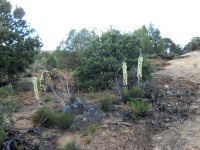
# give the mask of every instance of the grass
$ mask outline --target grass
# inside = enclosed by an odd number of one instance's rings
[[[76,143],[76,142],[77,141],[73,140],[69,142],[65,145],[65,146],[64,150],[77,150],[78,149]]]
[[[102,110],[106,112],[110,110],[109,109],[112,103],[112,97],[109,95],[103,95],[100,99],[100,105],[102,109]]]
[[[89,130],[84,130],[82,134],[84,135],[82,136],[88,136],[89,134]]]
[[[71,114],[67,113],[63,113],[61,114],[57,114],[55,119],[56,121],[56,125],[62,130],[66,130],[67,129],[72,125],[73,121],[73,116]]]
[[[97,128],[97,125],[95,124],[91,124],[89,127],[90,132],[92,133],[96,132]]]
[[[92,142],[92,137],[86,137],[85,140],[86,143],[89,144]]]

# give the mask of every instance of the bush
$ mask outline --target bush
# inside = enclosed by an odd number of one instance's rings
[[[141,117],[145,117],[147,115],[150,110],[150,106],[149,102],[146,101],[141,99],[131,99],[130,103],[128,104],[129,106],[129,114],[134,118]]]
[[[76,145],[76,141],[73,140],[69,142],[65,145],[65,150],[78,150],[78,146]]]
[[[4,87],[0,87],[0,98],[5,98],[12,95],[12,86],[10,85],[8,85]]]
[[[86,137],[85,141],[87,144],[91,143],[92,139],[92,137]]]
[[[107,112],[108,110],[109,112],[109,107],[111,106],[112,102],[112,97],[109,95],[103,95],[100,99],[100,105],[102,109],[103,110]]]
[[[60,114],[56,115],[56,124],[60,129],[65,130],[67,129],[72,125],[73,121],[73,116],[71,114],[67,113],[62,113],[64,114]]]
[[[24,92],[33,90],[33,83],[29,81],[19,81],[14,87],[15,90],[19,92],[23,91]]]
[[[0,146],[2,144],[6,136],[6,134],[4,130],[2,129],[0,129]]]
[[[95,133],[97,129],[97,125],[95,124],[91,124],[89,127],[90,132],[94,133],[94,131]]]
[[[34,114],[33,119],[34,122],[45,127],[53,126],[55,123],[55,113],[52,111],[47,107],[42,107],[44,108],[41,108]]]
[[[138,87],[134,87],[130,89],[123,89],[121,93],[122,94],[122,98],[124,102],[125,103],[129,102],[132,98],[143,98],[144,94],[144,90],[142,88]]]

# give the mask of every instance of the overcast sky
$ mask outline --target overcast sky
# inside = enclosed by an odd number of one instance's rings
[[[170,37],[176,44],[180,44],[183,46],[189,42],[193,36],[200,36],[200,21],[199,17],[200,13],[200,0],[10,0],[14,7],[17,5],[23,7],[26,13],[25,19],[30,23],[32,28],[36,29],[37,34],[40,36],[44,45],[42,49],[45,50],[54,50],[62,39],[66,38],[67,34],[72,28],[79,30],[83,28],[92,29],[96,27],[99,31],[110,27],[111,26],[116,29],[127,32],[129,31],[133,31],[139,28],[143,25],[148,25],[152,22],[161,32],[162,37]]]

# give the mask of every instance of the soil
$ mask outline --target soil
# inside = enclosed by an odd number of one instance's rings
[[[157,86],[155,93],[157,92],[156,98],[152,98],[152,110],[150,115],[144,118],[138,119],[132,119],[123,114],[127,106],[123,104],[118,105],[114,105],[111,111],[103,114],[102,118],[91,121],[87,120],[84,122],[79,120],[83,115],[76,116],[79,121],[79,128],[75,130],[71,129],[66,131],[62,131],[56,128],[40,128],[41,132],[50,132],[48,137],[41,139],[38,134],[26,133],[35,126],[31,118],[40,106],[35,101],[32,91],[20,93],[14,98],[24,103],[24,105],[18,112],[14,113],[13,118],[15,121],[14,128],[24,134],[27,140],[29,140],[36,145],[41,145],[42,142],[45,143],[44,149],[48,150],[53,149],[58,150],[64,149],[65,143],[75,140],[79,148],[79,149],[98,150],[132,150],[136,149],[141,150],[196,150],[200,149],[200,98],[199,93],[200,71],[200,52],[196,51],[185,54],[182,58],[169,61],[162,61],[163,69],[154,73],[153,77]],[[100,95],[104,94],[100,92],[96,94],[92,93],[77,95],[87,101],[94,103],[98,103]],[[45,104],[56,111],[61,111],[64,102],[58,101],[54,99]],[[86,136],[82,134],[84,130],[89,130],[89,125],[93,123],[97,124],[97,131]],[[91,143],[87,144],[85,140],[88,137],[92,137]],[[113,94],[113,91],[107,91],[107,93]]]

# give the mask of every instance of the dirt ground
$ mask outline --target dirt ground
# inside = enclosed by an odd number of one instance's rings
[[[132,150],[136,149],[143,150],[194,150],[200,150],[200,97],[198,91],[199,91],[200,73],[200,52],[196,51],[184,55],[183,58],[172,60],[166,63],[170,65],[165,66],[164,70],[158,71],[152,75],[160,88],[166,89],[166,93],[170,93],[169,88],[188,89],[189,93],[184,96],[188,99],[189,107],[187,117],[180,121],[175,121],[167,127],[155,131],[153,126],[148,124],[148,118],[142,119],[138,121],[124,118],[121,112],[123,112],[125,106],[119,105],[114,106],[112,113],[104,114],[103,118],[99,121],[94,123],[98,125],[96,133],[90,133],[88,137],[92,137],[92,142],[88,145],[85,141],[86,137],[82,133],[84,129],[87,129],[87,122],[80,130],[74,131],[62,131],[56,128],[42,128],[42,132],[50,132],[50,136],[45,139],[47,147],[46,150],[56,149],[58,150],[62,150],[68,141],[75,140],[79,146],[80,149],[97,150]],[[17,96],[18,100],[21,96],[21,99],[25,105],[24,107],[14,114],[13,118],[15,121],[14,127],[24,134],[34,126],[31,118],[38,108],[38,106],[34,99],[33,92],[31,91]],[[47,102],[47,106],[51,107],[56,110],[62,107],[63,103],[52,101]],[[36,135],[27,134],[27,138],[36,144],[41,143],[41,139]],[[174,105],[180,101],[174,102],[173,100],[174,97],[167,96],[161,100],[171,102]],[[96,97],[93,93],[88,97],[98,102],[99,92]],[[193,98],[191,93],[191,102],[190,99],[190,92],[196,92],[197,98]]]

